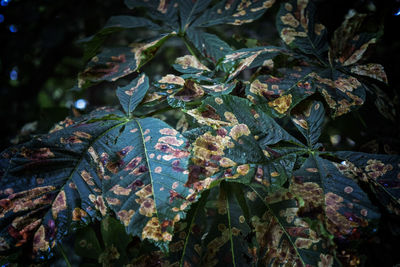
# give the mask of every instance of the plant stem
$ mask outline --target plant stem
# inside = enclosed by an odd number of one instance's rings
[[[58,248],[63,257],[64,260],[67,266],[68,267],[72,267],[71,263],[70,263],[66,254],[63,248],[61,243],[59,243],[58,246]]]

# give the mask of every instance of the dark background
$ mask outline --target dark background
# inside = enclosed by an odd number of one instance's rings
[[[0,7],[0,110],[0,151],[11,145],[10,141],[17,142],[29,138],[29,130],[20,131],[24,125],[36,121],[37,125],[32,133],[44,133],[56,122],[71,114],[71,108],[77,99],[84,99],[88,104],[88,109],[94,106],[116,104],[115,89],[106,82],[84,91],[71,90],[75,85],[78,72],[84,69],[85,64],[83,47],[76,42],[93,34],[101,28],[110,16],[124,14],[135,14],[124,6],[123,1],[79,0],[58,1],[50,0],[2,0]],[[394,103],[395,111],[399,114],[400,60],[400,16],[395,15],[400,9],[400,0],[317,0],[317,14],[321,22],[327,27],[330,34],[340,25],[349,9],[371,14],[367,22],[367,27],[379,29],[382,25],[385,32],[373,50],[369,52],[369,62],[381,63],[385,68],[390,84],[381,88]],[[367,103],[357,111],[328,122],[323,137],[324,144],[327,148],[348,149],[373,153],[399,153],[400,122],[397,114],[392,120],[383,118],[375,106],[373,97],[367,95]],[[370,246],[361,248],[368,257],[368,266],[392,266],[400,261],[398,250],[398,236],[394,235],[392,230],[400,232],[399,222],[385,213],[378,237],[371,237]],[[280,5],[276,4],[262,18],[250,24],[246,24],[240,27],[223,27],[215,29],[216,33],[238,49],[243,42],[234,36],[257,39],[261,45],[280,43],[274,24],[276,11]],[[167,45],[151,63],[147,70],[160,77],[168,72],[173,59],[186,53],[184,47],[171,40]],[[128,31],[127,33],[114,34],[107,42],[114,45],[123,44],[126,40],[135,39],[141,32]],[[340,142],[334,145],[331,141],[333,135],[340,136]]]

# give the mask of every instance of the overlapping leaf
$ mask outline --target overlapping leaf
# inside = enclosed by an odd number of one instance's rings
[[[348,236],[356,232],[358,228],[369,226],[371,221],[376,223],[379,218],[377,210],[371,203],[367,195],[358,185],[354,180],[342,175],[331,161],[312,155],[306,160],[299,170],[294,172],[294,178],[291,185],[291,192],[304,200],[305,204],[303,211],[306,214],[313,214],[317,219],[318,214],[322,214],[322,218],[324,218],[326,229],[332,234],[338,237]]]
[[[152,118],[138,119],[127,119],[115,110],[98,112],[71,123],[67,126],[54,129],[51,134],[38,137],[27,143],[8,149],[1,154],[1,228],[2,250],[7,251],[33,240],[33,254],[47,254],[66,233],[82,224],[101,218],[112,211],[125,226],[128,233],[156,242],[161,246],[171,240],[174,223],[185,217],[185,210],[189,203],[196,199],[196,192],[184,186],[189,175],[186,169],[189,152],[185,149],[186,141],[178,132],[161,121]]]
[[[281,69],[280,71],[284,73],[284,77],[280,78],[271,75],[265,76],[258,76],[246,89],[247,98],[251,100],[254,104],[262,106],[273,113],[274,116],[281,117],[289,113],[291,109],[304,99],[315,92],[315,88],[313,80],[313,68],[305,67],[296,67],[292,69]]]
[[[289,193],[284,193],[268,197],[263,190],[256,185],[248,187],[230,183],[211,189],[210,193],[206,198],[202,198],[189,218],[192,218],[178,225],[175,237],[170,246],[171,255],[168,259],[170,263],[179,266],[249,266],[253,265],[260,266],[284,266],[288,264],[292,266],[317,266],[326,260],[332,266],[337,266],[337,262],[330,253],[328,243],[320,237],[318,233],[311,229],[308,223],[296,215],[299,209],[298,201]]]
[[[283,54],[307,63],[306,66],[295,67],[290,71],[284,70],[282,79],[289,82],[283,86],[283,90],[290,90],[297,93],[299,97],[293,98],[292,108],[304,97],[311,93],[303,90],[295,90],[296,77],[301,84],[303,77],[314,88],[322,94],[332,111],[332,116],[336,117],[345,114],[363,104],[365,100],[366,92],[364,88],[368,85],[364,79],[359,79],[359,76],[365,76],[383,82],[387,82],[387,78],[382,66],[374,63],[357,64],[361,59],[370,45],[376,42],[376,34],[358,33],[364,15],[354,14],[348,16],[341,27],[337,29],[329,47],[327,37],[327,32],[324,26],[316,22],[314,4],[310,1],[289,1],[282,4],[277,16],[277,27],[284,42],[294,50],[289,52],[282,48],[266,47],[259,47],[239,50],[225,56],[219,66],[230,73],[227,80],[231,79],[246,68],[252,68],[265,65],[270,68],[274,66],[273,59],[279,54]],[[289,102],[287,97],[277,102]],[[264,86],[256,81],[256,85]],[[249,96],[254,98],[254,94]]]
[[[139,104],[145,96],[149,87],[149,83],[148,78],[143,73],[140,76],[132,81],[127,85],[123,87],[117,88],[117,96],[124,110],[129,117],[132,112]]]
[[[391,212],[398,215],[400,214],[400,158],[396,155],[379,155],[356,152],[345,151],[341,152],[337,152],[336,155],[343,160],[340,164],[335,165],[342,174],[350,178],[369,183],[375,193],[378,200]]]
[[[230,181],[238,181],[246,184],[253,183],[264,185],[265,190],[269,192],[276,192],[290,185],[290,190],[306,202],[305,214],[323,211],[323,215],[327,218],[325,227],[333,234],[343,236],[351,234],[354,229],[365,227],[379,218],[368,197],[356,183],[338,172],[334,162],[321,158],[319,149],[321,146],[318,142],[324,119],[324,110],[321,102],[304,102],[293,110],[293,122],[304,137],[307,145],[303,145],[288,133],[261,109],[257,106],[252,106],[249,101],[231,96],[224,96],[219,98],[209,98],[205,100],[201,108],[187,112],[192,115],[201,123],[216,127],[216,131],[210,130],[197,138],[193,144],[190,172],[189,181],[195,181],[204,177],[213,177]]]
[[[276,19],[277,21],[276,25],[282,40],[288,45],[299,50],[304,53],[316,56],[318,58],[324,55],[328,51],[327,34],[325,26],[315,21],[315,15],[316,9],[312,1],[306,0],[301,1],[290,1],[286,3],[282,3]]]
[[[82,88],[90,85],[90,82],[96,82],[104,80],[109,81],[114,81],[122,77],[132,73],[139,69],[143,65],[153,57],[158,49],[167,39],[171,37],[174,33],[169,34],[164,34],[158,37],[139,43],[134,43],[127,47],[106,48],[99,54],[91,59],[86,68],[83,72],[79,74],[78,82],[78,86]]]

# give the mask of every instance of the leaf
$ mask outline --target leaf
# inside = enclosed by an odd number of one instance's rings
[[[340,63],[344,66],[352,65],[359,61],[363,56],[370,44],[375,43],[377,35],[373,34],[363,33],[359,34],[359,31],[365,18],[366,18],[366,14],[359,14],[352,10],[346,15],[345,19],[340,27],[335,30],[331,43],[329,50],[329,55],[332,62]]]
[[[138,7],[144,7],[148,14],[153,20],[157,20],[162,22],[168,30],[179,32],[178,11],[178,0],[172,0],[168,1],[162,0],[149,1],[135,0],[125,0],[125,4],[128,8],[132,9]]]
[[[170,249],[173,253],[170,257],[173,264],[179,264],[179,266],[190,266],[190,264],[197,266],[218,266],[222,264],[230,266],[247,266],[251,261],[251,257],[249,254],[248,245],[244,238],[250,233],[250,227],[245,223],[242,209],[232,192],[232,187],[225,184],[224,186],[217,187],[212,189],[206,198],[201,200],[195,211],[192,213],[191,220],[177,228],[176,237],[170,245]]]
[[[298,200],[291,194],[284,191],[279,192],[273,195],[266,195],[261,188],[251,186],[243,190],[250,213],[250,219],[253,229],[257,246],[254,250],[258,264],[264,266],[341,266],[329,250],[329,241],[324,239],[321,234],[312,229],[309,223],[297,215],[301,207]]]
[[[304,146],[287,132],[262,110],[257,107],[251,107],[248,100],[226,95],[219,97],[210,97],[204,100],[200,108],[187,112],[200,122],[215,127],[215,131],[207,131],[197,138],[193,143],[189,180],[189,184],[208,177],[214,177],[229,181],[242,182],[247,184],[253,181],[265,185],[267,190],[272,192],[280,189],[290,177],[296,160],[296,153],[303,153]],[[288,142],[293,145],[293,150],[290,155],[276,153],[271,155],[268,151],[270,146],[282,141]]]
[[[388,81],[387,76],[382,65],[374,63],[368,63],[370,64],[360,65],[356,65],[352,67],[351,68],[351,72],[358,75],[369,77],[374,79],[385,83],[388,84]]]
[[[184,186],[188,178],[187,165],[189,153],[185,148],[186,139],[163,122],[152,118],[124,120],[104,119],[89,115],[60,130],[55,130],[50,134],[38,137],[27,143],[6,150],[1,155],[0,201],[1,205],[0,216],[1,236],[4,241],[4,250],[9,250],[33,240],[33,254],[45,255],[67,234],[81,225],[103,217],[113,211],[126,228],[128,233],[155,242],[161,247],[171,240],[174,223],[185,217],[185,208],[196,199],[197,192]]]
[[[328,105],[333,111],[333,117],[337,117],[347,113],[356,108],[364,103],[366,93],[364,88],[357,78],[348,75],[336,70],[326,69],[312,75],[314,77],[317,89],[320,91]]]
[[[211,2],[211,0],[194,1],[190,1],[180,0],[179,2],[180,20],[181,24],[181,28],[184,32],[185,31],[197,16],[203,12],[208,6]]]
[[[267,46],[263,47],[259,47],[239,49],[228,54],[224,57],[217,67],[225,71],[230,73],[228,79],[229,81],[244,70],[248,68],[252,68],[264,66],[270,67],[274,64],[272,59],[280,54],[289,54],[289,52],[282,48],[273,46]]]
[[[92,227],[84,227],[86,228],[79,229],[76,234],[75,245],[74,243],[75,248],[75,252],[80,256],[86,258],[94,259],[97,260],[102,252],[102,249],[98,240],[95,232]]]
[[[322,214],[326,228],[329,232],[337,237],[344,238],[356,233],[359,228],[367,227],[378,220],[380,216],[377,210],[371,203],[367,195],[358,185],[355,181],[341,174],[337,169],[333,163],[316,155],[311,155],[304,163],[299,170],[295,171],[290,189],[291,192],[304,200],[305,206],[303,210],[304,214],[309,214],[316,218]]]
[[[340,164],[336,164],[336,166],[341,173],[346,176],[369,184],[376,195],[376,199],[382,203],[390,212],[399,215],[400,213],[400,184],[399,180],[400,174],[400,159],[398,155],[384,155],[370,154],[358,152],[342,151],[334,153],[340,158],[344,160]]]
[[[149,87],[149,82],[148,77],[144,74],[140,75],[140,76],[133,80],[127,85],[123,87],[118,87],[116,93],[119,100],[125,112],[130,117],[132,112],[139,104],[144,98]]]
[[[177,58],[175,61],[176,64],[173,64],[173,67],[178,71],[182,73],[196,73],[209,72],[210,70],[198,60],[195,56],[191,55],[185,55],[185,56]]]
[[[316,9],[312,1],[307,0],[301,1],[295,1],[293,0],[286,3],[282,3],[276,19],[276,25],[282,40],[288,45],[293,48],[299,49],[303,53],[316,56],[317,58],[321,58],[328,49],[327,36],[327,32],[325,26],[315,21],[315,15]]]
[[[84,43],[85,51],[85,57],[91,58],[96,55],[100,47],[109,35],[113,33],[118,32],[124,29],[128,29],[146,27],[150,28],[154,30],[160,30],[161,28],[156,24],[149,20],[145,18],[131,16],[122,15],[110,17],[106,24],[100,31],[93,35],[89,37],[83,39],[78,42],[80,43]]]
[[[153,39],[140,43],[134,43],[129,46],[131,47],[106,48],[99,54],[91,59],[84,71],[79,74],[78,81],[79,88],[87,87],[90,82],[97,82],[105,80],[108,81],[114,81],[118,79],[134,72],[141,67],[154,56],[160,46],[174,34],[165,34]]]
[[[241,25],[247,23],[249,23],[257,19],[263,15],[266,10],[272,6],[275,2],[275,0],[254,1],[254,0],[244,2],[239,0],[230,1],[230,0],[222,1],[219,2],[211,8],[204,11],[201,15],[193,24],[196,27],[208,27],[223,24]]]
[[[322,129],[322,125],[324,121],[324,114],[325,116],[324,108],[321,102],[313,101],[306,101],[302,107],[298,107],[294,113],[293,112],[292,120],[297,128],[307,140],[307,144],[310,148],[314,149],[318,149],[321,145],[317,143],[321,134]]]
[[[190,28],[185,32],[192,43],[193,43],[197,50],[201,52],[205,57],[210,59],[212,62],[216,63],[219,59],[223,57],[227,54],[232,52],[232,50],[228,44],[222,40],[217,36],[213,34],[204,32],[200,30]]]
[[[287,114],[299,103],[304,99],[315,92],[315,88],[313,78],[313,68],[305,67],[295,67],[292,69],[279,69],[285,75],[281,78],[275,77],[271,75],[265,76],[258,76],[246,89],[247,98],[251,100],[256,105],[260,105],[277,117],[282,117]]]

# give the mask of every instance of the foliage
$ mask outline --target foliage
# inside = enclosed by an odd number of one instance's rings
[[[345,258],[338,252],[342,241],[362,243],[362,239],[374,235],[382,214],[400,215],[400,156],[372,154],[351,151],[327,151],[319,141],[326,121],[325,106],[332,117],[338,117],[354,110],[364,103],[369,91],[372,96],[383,96],[377,84],[388,82],[382,65],[362,62],[366,51],[377,39],[377,33],[359,33],[365,14],[349,14],[328,43],[327,30],[315,17],[316,8],[310,0],[282,2],[276,17],[276,26],[284,44],[280,46],[259,46],[236,50],[215,34],[206,32],[206,28],[222,24],[239,25],[258,19],[276,1],[147,1],[125,0],[129,8],[145,7],[147,17],[113,16],[99,33],[84,40],[88,54],[96,52],[109,34],[126,29],[149,27],[160,35],[122,47],[105,48],[92,58],[78,78],[78,87],[84,89],[102,81],[115,82],[133,73],[133,79],[115,91],[123,111],[109,107],[100,107],[86,114],[68,118],[57,124],[47,133],[2,151],[0,161],[0,248],[4,262],[13,261],[21,248],[28,252],[30,261],[42,262],[52,257],[55,246],[60,246],[66,236],[76,231],[75,248],[85,264],[140,266],[156,265],[161,266],[330,266],[353,265],[361,258],[355,251]],[[182,40],[192,54],[178,57],[173,65],[176,72],[155,80],[140,71],[155,55],[168,39],[177,37]],[[175,110],[180,118],[175,128],[153,116],[162,114],[168,122],[168,110]],[[393,115],[378,107],[385,117],[393,120]],[[252,69],[252,76],[248,80],[241,74]]]

